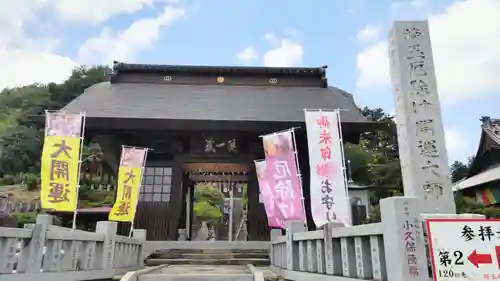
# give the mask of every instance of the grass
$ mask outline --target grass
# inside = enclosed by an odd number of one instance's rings
[[[0,193],[9,196],[9,197],[12,201],[21,202],[32,201],[30,200],[38,199],[40,195],[40,191],[38,190],[29,191],[24,184],[19,184],[15,185],[12,185],[0,186]]]

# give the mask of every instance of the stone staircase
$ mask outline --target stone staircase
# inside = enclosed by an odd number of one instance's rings
[[[158,250],[150,255],[144,263],[148,266],[154,266],[166,264],[171,265],[234,265],[245,266],[249,264],[256,266],[265,266],[269,265],[269,254],[268,250],[260,249],[169,249],[167,250]]]
[[[206,249],[187,249],[173,249],[157,250],[148,256],[145,261],[145,265],[150,267],[154,266],[159,268],[151,272],[138,276],[137,281],[212,281],[252,281],[259,280],[264,281],[263,278],[255,278],[256,267],[267,268],[270,263],[268,250],[262,249]]]
[[[238,265],[169,265],[150,273],[138,276],[137,280],[140,281],[254,281],[254,276],[250,269],[246,266]]]

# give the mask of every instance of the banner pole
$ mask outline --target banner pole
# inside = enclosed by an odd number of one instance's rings
[[[72,230],[76,230],[76,222],[78,206],[79,193],[80,185],[80,180],[82,163],[82,159],[84,144],[84,137],[86,121],[86,114],[84,113],[80,113],[82,120],[82,125],[80,137],[80,151],[79,158],[77,175],[76,198],[76,203],[75,210],[73,214]]]
[[[143,184],[144,172],[146,164],[148,151],[149,151],[149,148],[142,148],[146,150],[144,154],[143,163],[142,162],[141,173],[140,184],[137,191],[137,199],[135,203],[135,206],[134,215],[131,222],[131,225],[129,233],[129,238],[132,237],[133,233],[134,227],[135,216],[137,212],[137,208],[139,200],[140,192],[141,189]]]
[[[346,200],[348,200],[348,205],[347,203],[349,216],[351,220],[350,222],[352,225],[352,211],[350,207],[350,200],[348,187],[348,183],[346,171],[345,158],[345,157],[342,128],[341,123],[340,110],[336,110],[337,118],[337,125],[336,123],[339,133],[340,145],[343,170],[344,185],[346,193]]]
[[[298,156],[298,151],[296,141],[295,133],[295,129],[294,127],[291,131],[292,135],[294,149],[295,161],[297,168],[297,176],[299,183],[300,189],[301,195],[300,193],[302,205],[303,209],[304,221],[307,222],[305,206],[305,201],[303,189],[302,176],[299,163]]]

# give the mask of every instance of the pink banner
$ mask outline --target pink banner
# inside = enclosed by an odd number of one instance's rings
[[[285,229],[284,219],[278,209],[275,201],[273,192],[267,180],[266,167],[266,162],[262,160],[263,161],[255,161],[259,187],[261,197],[262,197],[268,220],[268,227],[279,228]]]
[[[293,140],[292,131],[287,131],[281,133],[270,135],[263,137],[263,141],[266,157],[266,179],[274,195],[274,200],[284,220],[305,220],[305,213],[302,202],[303,198],[294,149],[292,141]]]
[[[121,157],[120,162],[120,167],[129,167],[136,168],[143,167],[145,163],[144,164],[145,157],[147,150],[146,148],[142,148],[128,147],[123,146],[122,149]]]
[[[46,118],[45,130],[46,136],[58,136],[77,137],[81,137],[82,128],[83,114],[69,114],[62,112],[48,112],[47,110],[45,120]]]

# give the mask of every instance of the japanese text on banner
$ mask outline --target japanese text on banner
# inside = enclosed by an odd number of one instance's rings
[[[283,217],[281,213],[278,209],[276,203],[275,196],[267,179],[266,162],[262,160],[260,161],[255,161],[256,168],[260,193],[263,199],[263,202],[267,216],[268,220],[268,226],[276,228],[285,228],[285,225]]]
[[[350,225],[350,209],[349,201],[347,197],[345,175],[343,165],[343,159],[342,146],[339,128],[339,124],[338,111],[306,111],[306,120],[309,154],[309,158],[311,170],[310,185],[312,213],[313,218],[317,228],[329,222],[337,222]]]
[[[75,211],[77,207],[78,177],[80,146],[81,141],[80,137],[46,136],[43,147],[41,169],[41,204],[43,209],[51,209],[59,211]]]
[[[116,200],[109,215],[109,220],[125,222],[133,222],[135,215],[139,192],[142,181],[142,172],[147,149],[128,148],[124,146],[122,153],[118,175],[118,184]]]
[[[78,180],[80,161],[81,138],[82,130],[83,114],[68,114],[60,112],[46,112],[46,119],[45,136],[42,154],[41,165],[41,204],[43,209],[50,209],[58,211],[67,211],[74,212],[77,208],[77,198],[79,179]]]
[[[284,220],[305,220],[305,213],[302,202],[303,194],[302,196],[301,184],[298,173],[298,169],[296,161],[295,154],[292,142],[293,138],[292,131],[288,131],[262,137],[263,141],[266,158],[266,177],[274,195],[275,202]]]

